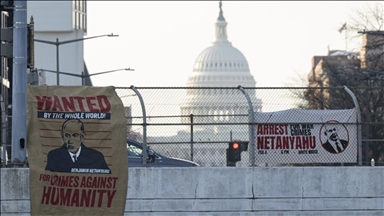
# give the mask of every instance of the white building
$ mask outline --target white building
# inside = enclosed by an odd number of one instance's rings
[[[160,142],[168,143],[193,140],[197,143],[193,145],[193,154],[191,144],[177,144],[177,148],[170,150],[168,145],[157,144],[152,146],[155,150],[164,154],[169,154],[172,150],[172,156],[189,160],[193,160],[203,166],[226,166],[226,149],[230,140],[245,141],[249,141],[248,110],[248,104],[245,96],[240,90],[234,89],[210,89],[188,89],[186,96],[180,104],[181,115],[186,116],[193,114],[193,133],[191,133],[190,124],[192,120],[188,117],[182,118],[182,123],[186,124],[184,130],[180,130],[177,135],[170,137],[148,137],[149,142],[155,143]],[[220,11],[215,26],[216,38],[212,45],[203,50],[198,56],[195,61],[194,67],[187,81],[187,87],[237,87],[240,85],[243,87],[256,87],[256,82],[250,71],[247,60],[243,54],[228,41],[227,30],[227,23],[224,17],[220,1]],[[253,111],[258,112],[262,112],[262,103],[261,99],[257,98],[254,89],[246,89],[253,106]],[[248,166],[250,150],[242,153],[242,161],[238,163],[238,166]]]
[[[53,42],[58,38],[59,42],[83,38],[86,34],[87,26],[87,2],[84,0],[75,0],[71,1],[27,1],[27,14],[28,20],[32,15],[34,19],[34,38],[41,40]],[[83,41],[68,43],[59,45],[59,71],[80,75],[84,72],[87,74],[83,56],[84,52],[84,48]],[[56,60],[57,56],[56,48],[56,44],[49,44],[35,41],[35,68],[56,71],[57,69],[57,64]],[[82,85],[82,79],[78,77],[60,74],[59,80],[61,85]],[[45,72],[46,80],[46,85],[57,85],[56,73],[52,72]],[[90,80],[86,79],[86,85],[91,85]]]
[[[256,83],[250,71],[247,60],[243,54],[228,41],[227,30],[227,23],[223,14],[222,5],[220,0],[220,10],[219,15],[215,24],[215,30],[216,38],[212,45],[203,50],[198,56],[195,61],[193,70],[188,79],[187,83],[187,87],[237,87],[240,85],[243,87],[255,87]],[[204,119],[204,121],[224,123],[228,123],[232,122],[231,116],[241,114],[247,113],[248,107],[246,99],[240,90],[236,91],[228,90],[206,89],[202,90],[192,89],[187,91],[187,95],[181,104],[181,115],[202,115],[213,116]],[[249,96],[253,104],[253,110],[260,112],[262,107],[261,100],[257,98],[255,90],[247,90]],[[200,126],[201,131],[212,130],[217,133],[221,131],[218,126],[212,127]],[[189,123],[191,119],[185,118],[182,123]],[[204,123],[203,120],[196,119],[195,123]],[[222,116],[217,118],[218,114]]]

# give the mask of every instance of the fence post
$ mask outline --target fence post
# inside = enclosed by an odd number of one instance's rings
[[[191,150],[190,151],[191,161],[193,161],[194,152],[193,149],[193,142],[194,144],[193,137],[193,114],[190,114],[190,135],[191,133],[190,142],[191,140],[190,145]]]
[[[146,167],[147,165],[147,157],[148,159],[147,150],[147,121],[145,105],[142,97],[139,91],[138,91],[132,84],[130,88],[135,92],[138,97],[139,98],[142,110],[143,118],[143,166]]]
[[[256,149],[255,138],[255,122],[254,113],[253,109],[252,102],[248,94],[243,88],[240,84],[238,87],[238,88],[245,96],[248,103],[248,108],[249,126],[249,139],[251,146],[250,151],[251,149],[250,157],[251,155],[251,166],[255,166],[255,155]]]
[[[343,86],[345,91],[352,97],[355,107],[356,112],[357,110],[357,129],[358,147],[358,165],[362,166],[362,140],[361,117],[361,113],[359,105],[357,99],[353,93],[347,86]]]

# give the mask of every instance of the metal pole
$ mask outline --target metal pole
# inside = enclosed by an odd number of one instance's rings
[[[370,161],[369,157],[370,145],[369,137],[370,137],[369,131],[370,133],[370,115],[369,110],[370,112],[369,99],[369,94],[368,90],[369,86],[369,78],[368,78],[366,83],[365,94],[365,119],[364,123],[365,133],[365,160],[367,165],[368,165]]]
[[[35,39],[33,40],[37,42],[44,43],[54,45],[56,46],[56,63],[57,81],[57,85],[60,85],[59,76],[60,78],[59,67],[59,46],[63,44],[65,44],[82,41],[89,39],[97,38],[102,37],[117,37],[120,35],[115,35],[112,33],[113,34],[106,35],[102,35],[85,38],[76,39],[72,40],[62,41],[60,43],[58,38],[56,38],[56,42],[43,40],[39,39]],[[130,70],[129,68],[128,70]]]
[[[361,114],[360,107],[356,98],[352,91],[346,86],[344,86],[345,91],[352,97],[357,115],[357,129],[358,147],[358,165],[362,166],[362,139],[361,118]]]
[[[89,76],[92,76],[104,74],[113,72],[124,71],[122,70],[129,71],[135,71],[135,69],[127,68],[121,68],[123,69],[118,69],[107,71],[95,73],[90,74]]]
[[[13,164],[24,163],[26,160],[26,124],[27,102],[27,97],[26,93],[27,85],[27,0],[19,0],[14,2],[14,11],[13,50],[14,55],[13,60],[12,93],[12,149],[11,158]]]
[[[191,161],[193,161],[194,152],[193,149],[194,148],[193,143],[194,143],[193,138],[193,125],[194,127],[193,120],[193,114],[190,114],[190,124],[191,122],[190,131],[190,135],[191,133],[190,140],[190,150],[191,148],[190,153]]]
[[[82,78],[81,76],[82,82],[82,86],[85,86],[85,74],[82,70]]]
[[[249,125],[249,139],[251,146],[251,150],[250,154],[251,160],[251,166],[255,166],[255,155],[256,149],[255,138],[256,140],[255,133],[255,120],[253,108],[251,99],[250,98],[246,91],[245,91],[241,85],[239,85],[238,88],[245,96],[248,103],[248,116],[250,124]]]
[[[59,79],[60,74],[59,73],[60,69],[59,71],[59,44],[60,46],[59,41],[59,40],[60,39],[56,38],[56,63],[57,79],[57,86],[61,85],[60,84]]]
[[[139,91],[132,85],[130,88],[134,91],[139,98],[142,109],[143,119],[143,166],[146,167],[147,165],[147,157],[148,159],[147,150],[147,124],[146,119],[147,119],[146,115],[146,111],[144,102],[142,97]]]
[[[80,77],[81,79],[82,75],[69,73],[70,72],[59,72],[59,74],[63,74],[65,75],[79,77]],[[36,69],[36,71],[41,71],[55,73],[56,75],[57,71],[42,69]]]
[[[85,77],[88,77],[96,75],[105,74],[119,71],[124,70],[128,70],[132,71],[135,69],[121,69],[109,71],[101,72],[88,75],[84,75],[86,74],[82,71],[82,73],[81,75],[77,74],[75,74],[67,72],[58,71],[43,69],[36,69],[36,71],[42,71],[54,73],[59,74],[66,75],[70,76],[79,77],[82,79],[82,85],[86,86],[85,85]]]

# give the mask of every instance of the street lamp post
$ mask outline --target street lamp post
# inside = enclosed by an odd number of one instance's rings
[[[114,72],[123,71],[134,71],[134,69],[132,69],[129,67],[127,68],[125,68],[112,70],[100,72],[95,73],[86,75],[85,75],[83,71],[81,75],[77,74],[70,73],[68,72],[56,71],[44,69],[37,69],[35,70],[36,72],[41,71],[49,72],[53,73],[66,75],[70,76],[79,77],[82,79],[82,84],[84,87],[85,83],[85,78],[97,75],[105,74]]]
[[[85,86],[85,79],[86,77],[90,77],[92,76],[104,74],[109,73],[120,71],[124,71],[122,70],[129,71],[134,71],[134,69],[128,68],[122,68],[124,69],[119,69],[107,71],[95,73],[87,75],[86,76],[84,72],[82,72],[82,85]]]
[[[94,36],[85,38],[73,39],[74,40],[59,41],[59,40],[57,37],[55,42],[44,40],[39,39],[35,39],[33,40],[37,42],[44,43],[54,45],[56,46],[56,66],[57,78],[56,76],[57,81],[57,85],[59,85],[60,84],[59,79],[60,72],[59,67],[59,46],[65,44],[82,41],[89,39],[92,39],[102,37],[117,37],[120,35],[114,35],[112,32],[111,34]]]

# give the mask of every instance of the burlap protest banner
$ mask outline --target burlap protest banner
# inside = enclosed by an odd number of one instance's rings
[[[30,199],[32,215],[123,215],[125,207],[128,177],[128,166],[126,144],[126,121],[124,108],[121,100],[117,95],[113,87],[53,86],[32,86],[28,85],[28,156],[30,171]]]

